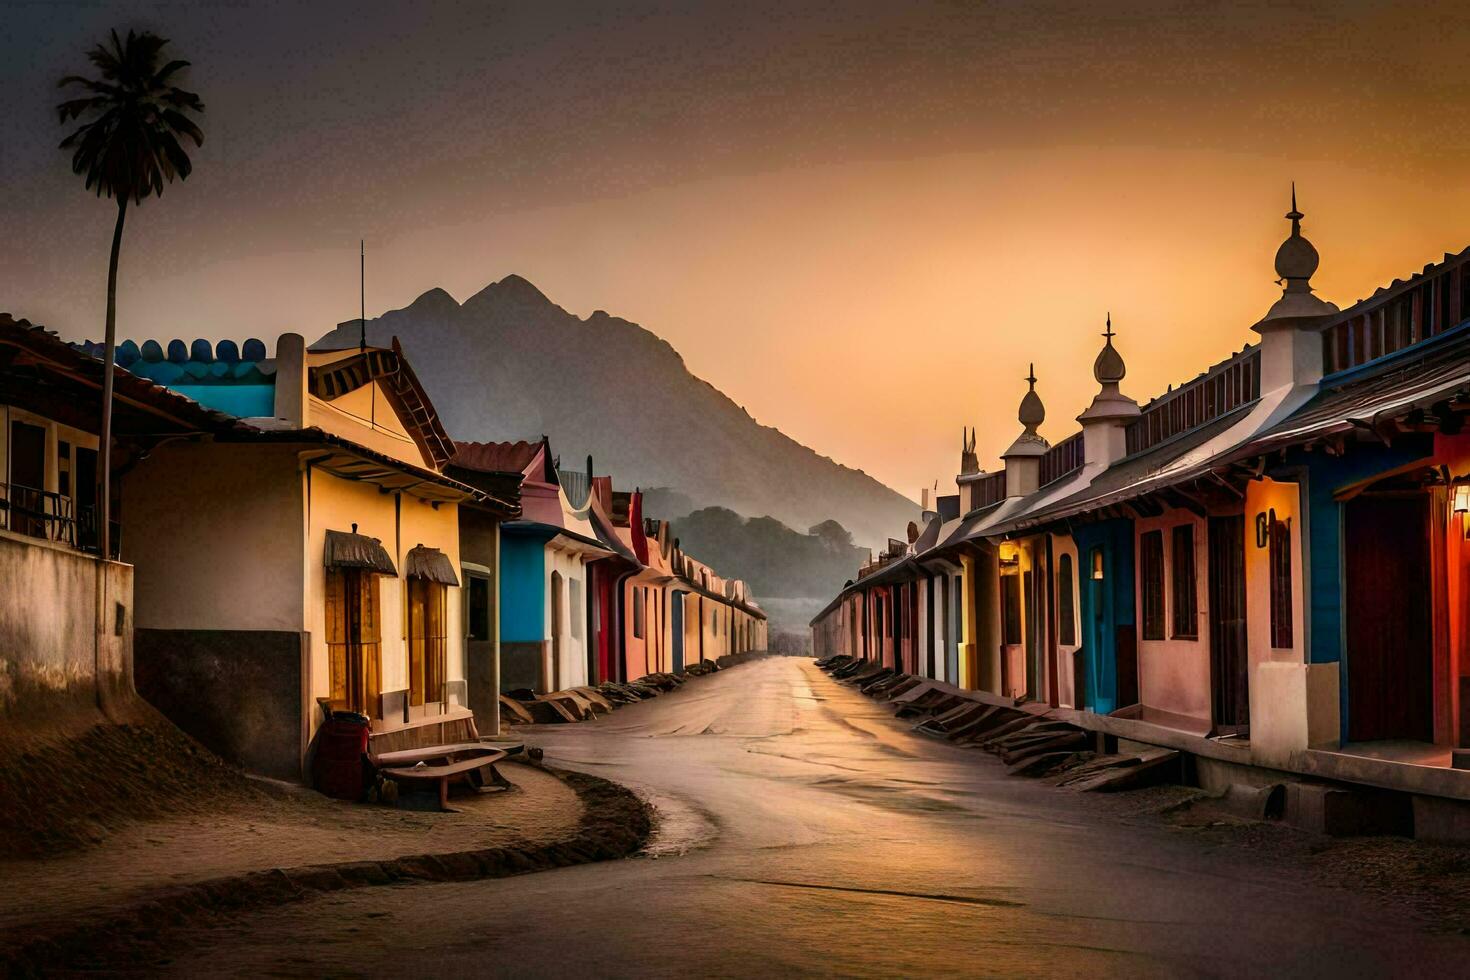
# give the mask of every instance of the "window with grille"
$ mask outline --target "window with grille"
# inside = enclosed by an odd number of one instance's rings
[[[1294,646],[1292,598],[1292,565],[1289,521],[1271,520],[1269,532],[1269,557],[1271,641],[1273,648],[1284,649]]]
[[[330,702],[333,708],[360,712],[370,717],[378,717],[381,680],[381,642],[378,609],[378,583],[375,574],[363,569],[329,568],[327,572],[325,630],[329,656]]]
[[[1175,638],[1186,639],[1198,639],[1198,613],[1196,587],[1195,525],[1183,524],[1172,528],[1171,551],[1172,633]]]
[[[1142,638],[1146,640],[1163,640],[1165,636],[1164,597],[1164,563],[1162,530],[1152,530],[1142,534],[1140,539],[1139,569],[1142,612]]]

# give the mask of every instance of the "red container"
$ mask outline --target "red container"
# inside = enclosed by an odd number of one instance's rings
[[[333,798],[355,801],[362,799],[366,790],[366,765],[364,758],[368,748],[369,724],[365,717],[347,712],[336,712],[322,726],[319,732],[313,766],[313,784],[318,791]]]

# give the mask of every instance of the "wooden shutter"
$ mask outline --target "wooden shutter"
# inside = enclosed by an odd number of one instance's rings
[[[325,637],[328,646],[330,683],[329,694],[333,707],[344,708],[348,707],[348,681],[345,579],[343,571],[331,567],[326,574]]]
[[[427,597],[425,602],[426,612],[426,692],[431,701],[446,702],[447,666],[447,588],[443,583],[425,582]]]
[[[359,631],[357,649],[361,681],[359,710],[371,717],[378,717],[378,703],[381,690],[381,639],[378,600],[378,576],[368,571],[358,571],[357,576],[359,603]]]
[[[406,582],[408,593],[408,661],[409,703],[415,707],[425,704],[426,679],[425,673],[425,654],[427,642],[427,625],[426,604],[427,582],[419,579],[411,579]]]
[[[1290,648],[1294,645],[1293,632],[1291,544],[1289,521],[1271,521],[1269,536],[1270,598],[1271,642],[1273,648]]]

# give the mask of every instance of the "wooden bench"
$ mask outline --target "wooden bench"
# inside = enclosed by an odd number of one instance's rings
[[[385,762],[406,764],[389,764],[379,769],[382,775],[401,784],[437,783],[440,808],[447,811],[450,782],[465,782],[478,789],[483,787],[487,774],[491,784],[504,788],[511,786],[494,767],[495,763],[507,757],[505,752],[475,743],[404,750],[374,757],[375,766]]]

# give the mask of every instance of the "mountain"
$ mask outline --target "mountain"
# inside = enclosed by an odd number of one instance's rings
[[[756,420],[718,389],[691,374],[675,348],[641,326],[599,310],[583,320],[556,305],[526,279],[511,274],[459,304],[443,288],[430,290],[406,307],[367,322],[368,342],[383,346],[397,336],[453,438],[476,441],[524,439],[547,435],[566,468],[581,469],[590,453],[599,472],[613,474],[620,486],[659,487],[694,508],[722,506],[746,515],[768,515],[802,530],[834,518],[862,544],[877,546],[917,516],[918,506],[863,472],[836,463]],[[359,341],[359,321],[346,321],[312,345],[319,348],[355,346]]]

